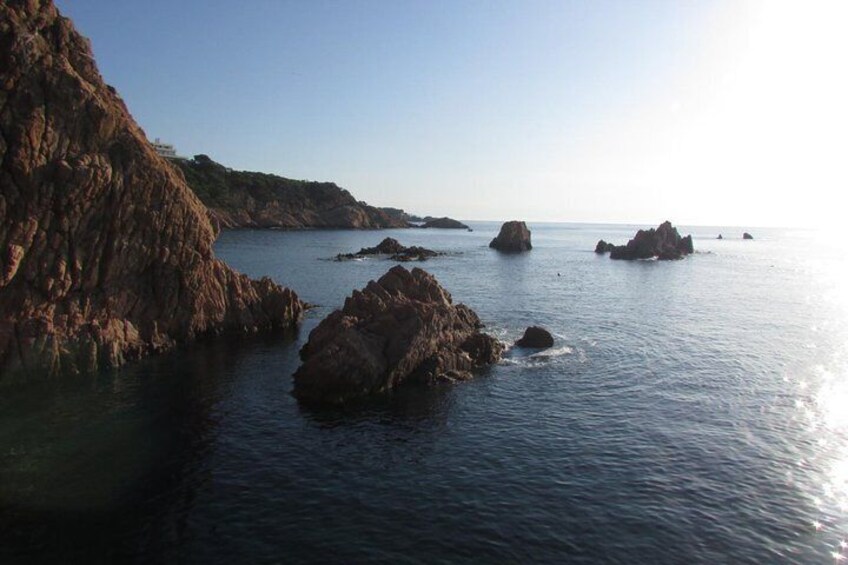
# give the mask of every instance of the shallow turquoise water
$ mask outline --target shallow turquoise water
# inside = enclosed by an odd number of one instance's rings
[[[213,562],[622,562],[832,562],[848,532],[848,286],[839,253],[816,233],[796,230],[754,230],[755,241],[741,241],[741,228],[692,228],[697,254],[679,262],[616,262],[592,253],[597,239],[624,243],[636,227],[556,224],[533,225],[534,251],[519,256],[501,255],[486,247],[499,225],[473,222],[474,232],[444,230],[344,231],[233,231],[222,234],[215,251],[233,266],[253,276],[270,275],[316,305],[298,335],[209,342],[95,377],[5,386],[0,397],[0,562],[36,556],[66,559]],[[328,258],[377,243],[385,236],[451,253],[422,264],[460,301],[472,306],[493,333],[511,342],[531,323],[546,326],[557,336],[556,348],[533,356],[514,353],[476,380],[449,388],[411,389],[353,410],[302,410],[289,394],[298,351],[312,328],[353,290],[384,273],[393,264],[377,260],[337,263]]]

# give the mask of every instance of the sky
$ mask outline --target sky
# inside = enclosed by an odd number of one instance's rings
[[[101,73],[116,88],[147,135],[174,144],[183,156],[203,153],[234,169],[268,172],[294,178],[333,181],[372,205],[401,207],[412,213],[453,216],[460,219],[639,223],[656,224],[666,219],[682,225],[787,226],[837,225],[844,216],[848,176],[848,0],[565,1],[431,0],[362,1],[202,0],[57,0],[57,5],[91,41]]]

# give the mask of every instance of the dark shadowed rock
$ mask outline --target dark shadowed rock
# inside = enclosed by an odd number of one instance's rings
[[[720,240],[724,239],[723,238],[722,234],[718,234],[718,235],[717,239]]]
[[[180,169],[189,185],[207,207],[220,226],[231,228],[281,228],[285,229],[328,228],[364,229],[408,227],[408,222],[402,218],[357,200],[351,193],[333,183],[297,180],[260,172],[236,171],[214,161],[205,155],[197,155],[191,160],[171,160],[171,165]]]
[[[391,260],[404,262],[413,261],[423,261],[433,257],[441,255],[441,253],[418,246],[412,246],[408,247],[404,246],[394,239],[388,237],[375,247],[363,248],[356,253],[339,254],[334,258],[338,261],[357,259],[368,256],[379,255],[389,255]]]
[[[394,254],[402,252],[407,248],[393,238],[387,237],[379,243],[376,247],[367,248],[363,248],[357,253],[360,255],[387,254]]]
[[[531,238],[531,233],[524,221],[508,221],[503,224],[497,237],[490,242],[489,247],[506,252],[522,252],[532,249]]]
[[[601,239],[596,246],[595,253],[599,254],[603,254],[611,251],[615,247],[612,243],[608,243]]]
[[[454,219],[446,217],[427,220],[421,227],[424,228],[455,229],[469,229],[468,226]]]
[[[501,343],[480,331],[482,325],[475,312],[461,304],[453,304],[450,294],[429,274],[420,269],[407,270],[401,266],[395,266],[376,282],[372,281],[361,291],[354,291],[341,310],[334,311],[311,332],[307,343],[300,352],[303,362],[294,375],[294,395],[304,402],[339,404],[391,390],[405,383],[428,383],[469,379],[474,371],[499,360],[503,347]]]
[[[743,234],[743,239],[746,240],[752,240],[754,239],[752,235],[750,233],[746,232],[744,233]]]
[[[657,258],[661,260],[669,260],[680,259],[684,256],[694,252],[691,235],[682,238],[670,222],[666,221],[656,229],[640,230],[626,245],[613,247],[610,254],[611,259],[623,259],[628,260]]]
[[[552,347],[554,343],[553,336],[546,330],[537,326],[531,326],[526,329],[524,335],[520,339],[515,342],[516,346],[527,348],[547,348]]]
[[[296,325],[304,306],[293,292],[265,278],[257,281],[235,272],[213,256],[212,245],[216,234],[205,207],[190,190],[180,173],[156,153],[114,89],[105,84],[95,64],[89,44],[49,1],[4,0],[0,5],[0,243],[0,375],[88,371],[122,362],[205,335],[226,332],[248,332]]]

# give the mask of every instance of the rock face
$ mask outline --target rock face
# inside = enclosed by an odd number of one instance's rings
[[[609,256],[613,259],[623,259],[627,260],[656,258],[663,260],[680,259],[686,255],[694,252],[691,235],[682,238],[670,222],[666,221],[655,229],[639,230],[633,239],[623,246],[614,246]]]
[[[114,90],[102,82],[88,43],[49,1],[6,0],[0,4],[0,262],[0,375],[90,370],[161,350],[203,335],[290,327],[299,320],[303,306],[294,293],[266,279],[255,281],[233,271],[213,256],[212,245],[216,234],[205,209],[173,167],[156,154]]]
[[[609,252],[610,252],[615,248],[614,244],[605,242],[602,238],[595,247],[595,253],[599,254],[603,254]]]
[[[456,229],[469,229],[468,226],[454,219],[446,217],[439,218],[429,219],[420,227],[425,228]]]
[[[193,160],[179,160],[170,162],[182,171],[189,185],[223,228],[275,228],[292,229],[315,228],[343,228],[366,229],[408,227],[408,223],[400,217],[358,201],[347,191],[332,183],[294,180],[270,174],[231,170],[215,162],[206,155],[196,155]]]
[[[443,380],[452,381],[470,378],[474,371],[499,360],[503,347],[501,343],[480,331],[482,325],[475,312],[461,304],[454,305],[450,295],[432,276],[420,269],[407,270],[401,266],[395,266],[377,281],[372,281],[361,291],[356,291],[346,300],[343,308],[332,313],[311,332],[307,343],[300,352],[303,362],[294,375],[294,395],[303,402],[338,404],[384,392],[409,382],[431,383]]]
[[[515,342],[516,346],[527,348],[548,348],[552,347],[554,343],[553,336],[546,330],[537,326],[531,326],[526,329],[524,335],[520,339]]]
[[[531,238],[531,234],[524,221],[508,221],[503,224],[500,230],[499,235],[490,242],[489,247],[505,252],[522,252],[532,249]]]
[[[339,254],[334,258],[338,261],[357,259],[375,255],[389,255],[391,260],[404,262],[413,261],[423,261],[441,255],[441,253],[418,246],[412,246],[408,247],[404,246],[394,239],[388,237],[375,247],[362,248],[356,253]]]
[[[750,233],[746,232],[744,233],[743,234],[743,239],[746,240],[752,240],[754,239],[752,235]]]

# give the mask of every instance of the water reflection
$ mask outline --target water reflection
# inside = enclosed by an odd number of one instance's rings
[[[146,360],[124,370],[52,380],[39,380],[7,390],[0,400],[0,530],[4,533],[0,561],[23,559],[35,549],[40,557],[66,560],[121,560],[121,556],[159,554],[170,544],[180,545],[188,535],[187,523],[197,492],[208,482],[208,459],[214,450],[220,418],[219,408],[241,356],[235,352],[263,346],[263,342],[218,340],[184,351]],[[269,337],[278,344],[281,336]]]

